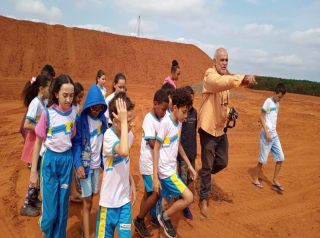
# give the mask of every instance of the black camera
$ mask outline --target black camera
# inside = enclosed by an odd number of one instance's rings
[[[238,118],[238,113],[234,107],[231,107],[229,111],[229,113],[227,119],[227,124],[225,128],[224,127],[224,132],[226,133],[228,129],[228,128],[232,128],[235,127],[236,123],[236,121]],[[233,122],[233,124],[232,125],[229,123]]]

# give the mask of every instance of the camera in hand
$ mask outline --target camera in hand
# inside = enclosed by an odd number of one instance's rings
[[[238,120],[238,113],[234,107],[231,107],[229,111],[227,122],[227,124],[225,128],[224,127],[224,132],[226,133],[228,129],[228,128],[232,128],[235,127],[236,123],[237,118]],[[230,123],[233,122],[232,124]]]

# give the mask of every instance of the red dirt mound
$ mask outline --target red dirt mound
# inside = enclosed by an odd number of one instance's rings
[[[201,80],[205,71],[211,64],[209,57],[193,45],[142,39],[61,26],[14,20],[0,16],[0,114],[0,159],[1,163],[0,180],[0,225],[1,237],[42,237],[35,218],[19,217],[19,210],[22,204],[29,178],[29,171],[20,159],[22,147],[22,139],[18,131],[21,118],[25,110],[19,97],[21,91],[26,80],[37,74],[42,66],[47,63],[52,64],[58,73],[69,73],[74,80],[84,83],[85,89],[94,82],[96,71],[101,68],[107,72],[109,83],[116,72],[124,72],[128,77],[128,92],[136,104],[136,125],[134,129],[135,141],[131,151],[133,175],[138,189],[137,202],[133,208],[133,216],[137,215],[143,190],[143,183],[138,170],[138,163],[141,135],[141,123],[145,114],[151,109],[153,92],[161,85],[163,78],[169,74],[172,59],[176,59],[181,63],[182,75],[179,85],[191,84]],[[258,142],[259,128],[257,121],[262,103],[272,93],[245,89],[235,89],[231,97],[231,104],[238,109],[239,119],[236,127],[228,132],[230,145],[228,168],[214,177],[213,197],[210,203],[210,216],[208,220],[201,219],[198,207],[198,197],[195,192],[195,202],[190,206],[194,216],[194,221],[186,221],[181,214],[176,214],[172,221],[177,230],[179,237],[310,237],[318,237],[320,233],[320,175],[320,144],[319,140],[320,98],[290,94],[286,95],[281,103],[280,115],[278,123],[279,133],[286,158],[280,176],[280,180],[286,190],[281,196],[271,189],[271,181],[274,165],[271,159],[264,169],[264,189],[258,189],[251,184],[252,170],[256,163],[259,150]],[[81,205],[70,203],[67,237],[72,238],[80,237]],[[98,200],[98,195],[94,200],[91,221],[91,228],[93,236]],[[156,228],[150,226],[154,237],[164,237],[163,233]],[[194,106],[199,109],[201,94],[196,94]],[[198,147],[197,171],[200,167],[200,147]],[[197,182],[191,188],[194,192],[199,187]]]

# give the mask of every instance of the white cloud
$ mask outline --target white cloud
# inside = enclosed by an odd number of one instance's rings
[[[160,1],[156,0],[118,0],[114,3],[124,10],[128,12],[140,15],[156,16],[175,17],[184,17],[197,16],[206,10],[207,5],[205,0],[164,0]]]
[[[32,14],[34,15],[43,17],[51,19],[55,19],[59,18],[63,15],[62,14],[61,10],[57,7],[53,6],[49,7],[44,4],[43,1],[39,0],[14,0],[15,6],[17,11],[24,13]]]
[[[104,32],[111,32],[111,28],[110,27],[99,24],[87,24],[83,25],[77,25],[73,27],[83,28],[86,29],[99,31]]]
[[[320,46],[320,28],[312,28],[314,29],[309,29],[305,31],[297,31],[292,33],[291,36],[291,40],[296,43],[299,44],[307,45],[312,46]]]
[[[275,57],[271,59],[273,63],[280,65],[293,66],[302,66],[303,62],[302,59],[297,56],[293,54],[289,55],[283,55]]]
[[[267,24],[258,24],[255,23],[251,24],[247,24],[243,29],[244,33],[250,36],[253,36],[258,37],[268,35],[274,33],[274,31],[275,29],[273,25]]]
[[[219,45],[207,43],[202,42],[197,40],[191,39],[187,39],[183,37],[180,37],[174,40],[176,42],[190,44],[196,45],[198,47],[203,51],[211,58],[212,58],[216,49],[220,47],[224,47],[224,45]]]

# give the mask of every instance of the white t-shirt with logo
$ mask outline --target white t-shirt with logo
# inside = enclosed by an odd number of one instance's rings
[[[143,121],[142,127],[143,133],[141,142],[140,155],[139,165],[140,169],[140,173],[143,175],[149,175],[153,174],[153,150],[148,143],[148,140],[155,140],[156,138],[157,133],[159,129],[160,122],[150,111],[145,117]]]
[[[100,198],[99,205],[104,207],[113,208],[118,208],[130,202],[130,158],[117,155],[114,151],[115,146],[120,143],[120,139],[115,133],[112,127],[106,130],[104,135],[103,148],[103,153],[104,169],[102,182],[100,194]],[[133,141],[134,135],[129,131],[129,151]]]
[[[26,119],[27,119],[30,121],[35,125],[39,122],[42,112],[45,110],[47,101],[43,100],[45,101],[40,100],[39,97],[35,97],[31,102],[28,107],[28,110],[26,115]]]
[[[156,139],[162,143],[159,153],[158,170],[159,175],[160,179],[166,178],[176,173],[177,171],[177,156],[179,147],[182,123],[174,121],[170,115],[166,116],[161,120],[158,133]]]
[[[277,134],[276,128],[277,120],[279,109],[279,102],[276,102],[272,99],[274,98],[270,98],[266,99],[263,105],[262,110],[265,114],[265,121],[266,125],[269,130],[272,137],[275,137]]]
[[[44,143],[46,148],[59,153],[64,152],[72,148],[72,144],[71,139],[76,117],[76,111],[72,110],[68,112],[63,112],[56,108],[58,107],[54,105],[47,109],[48,114],[49,113],[48,117],[49,119],[46,139]]]
[[[88,121],[90,134],[90,138],[91,156],[90,165],[91,169],[95,169],[100,167],[101,161],[101,152],[103,140],[102,127],[102,123],[100,119],[98,118],[94,118],[89,115],[88,116]]]

